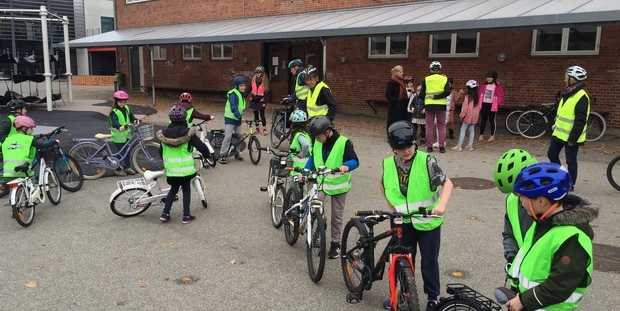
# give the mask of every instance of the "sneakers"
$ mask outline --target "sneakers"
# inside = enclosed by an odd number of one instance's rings
[[[243,161],[244,158],[238,154],[234,156],[236,160],[241,161]]]
[[[451,150],[456,151],[461,151],[463,150],[462,147],[461,147],[457,145],[457,146],[452,147]]]
[[[260,134],[260,129],[259,128],[255,128],[257,129],[252,133],[255,134]]]
[[[474,150],[472,146],[468,146],[465,148],[469,151],[473,151]]]
[[[383,308],[387,310],[391,310],[390,301],[389,299],[388,299],[384,301],[383,304]]]
[[[133,175],[137,174],[137,172],[131,168],[127,168],[123,171],[128,175]]]
[[[268,136],[268,132],[265,130],[263,130],[263,134],[264,136]]]
[[[433,147],[427,147],[427,151],[428,153],[432,153],[433,151]]]
[[[480,141],[484,141],[484,135],[480,135],[478,140]]]
[[[170,214],[162,213],[159,219],[163,222],[166,222],[170,221],[171,217],[170,219]]]
[[[426,311],[433,311],[437,305],[438,302],[435,300],[429,300],[427,303]]]
[[[445,148],[443,147],[439,147],[440,153],[445,153]]]
[[[491,135],[487,141],[490,142],[495,141],[495,139],[494,135]]]
[[[218,160],[218,162],[222,164],[226,164],[227,163],[227,159],[224,157],[220,157]]]
[[[183,218],[182,223],[184,224],[188,224],[192,222],[192,221],[196,219],[196,217],[191,215],[187,215],[189,216],[183,216]]]
[[[127,176],[127,173],[125,171],[121,170],[116,170],[115,173],[116,176]]]
[[[339,257],[340,253],[340,244],[335,242],[331,242],[330,251],[329,249],[328,258],[331,259],[335,259]]]
[[[420,144],[423,145],[427,144],[426,143],[426,142],[425,138],[421,138],[420,140]]]

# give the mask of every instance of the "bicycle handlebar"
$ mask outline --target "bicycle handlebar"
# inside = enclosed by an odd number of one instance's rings
[[[44,134],[40,134],[36,136],[36,139],[47,138],[49,141],[53,135],[57,135],[64,131],[65,131],[66,124],[62,126],[58,127],[52,131],[48,133]]]
[[[418,209],[411,212],[404,213],[398,212],[391,212],[378,210],[356,211],[354,215],[361,217],[376,216],[380,221],[385,220],[391,218],[396,218],[400,217],[405,218],[415,216],[419,216],[424,218],[433,217],[439,218],[441,216],[429,214],[425,207],[418,207]]]
[[[321,175],[325,175],[337,173],[341,173],[339,169],[328,169],[324,167],[320,167],[316,170],[308,170],[304,168],[296,167],[286,167],[285,170],[289,171],[293,171],[301,173],[304,175],[310,175],[314,174]]]

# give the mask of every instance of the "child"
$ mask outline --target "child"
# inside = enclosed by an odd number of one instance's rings
[[[395,155],[383,160],[383,172],[380,184],[380,188],[392,211],[401,212],[407,212],[409,204],[416,209],[422,204],[426,205],[428,213],[432,215],[443,216],[454,186],[437,164],[435,158],[426,153],[419,151],[414,140],[414,132],[412,124],[407,121],[396,121],[388,128],[388,142]],[[402,226],[403,243],[411,248],[414,261],[418,244],[421,256],[421,271],[424,284],[424,291],[427,295],[428,299],[426,311],[430,311],[436,306],[440,290],[440,281],[438,258],[440,246],[440,235],[443,218],[430,218],[403,219],[408,225]],[[388,300],[383,303],[385,309],[390,309],[390,301]],[[441,192],[437,191],[440,185],[442,187]]]
[[[497,72],[494,70],[490,70],[485,74],[486,80],[479,92],[479,97],[482,104],[481,113],[481,120],[479,141],[484,141],[484,133],[487,120],[490,122],[490,135],[488,141],[489,142],[495,141],[496,121],[496,115],[498,107],[502,104],[504,97],[504,93],[502,85],[497,80]]]
[[[166,172],[167,182],[171,187],[167,195],[164,209],[160,217],[161,222],[168,222],[170,219],[170,210],[180,187],[182,188],[183,194],[183,216],[182,223],[187,224],[196,219],[190,213],[191,191],[191,180],[196,176],[197,172],[194,165],[193,148],[197,148],[205,159],[210,153],[208,148],[195,134],[195,128],[187,128],[187,111],[179,105],[174,105],[169,113],[169,118],[171,122],[165,131],[160,130],[156,133],[156,137],[160,140],[161,149],[161,154]]]
[[[339,258],[342,229],[343,214],[346,201],[346,195],[350,189],[351,185],[351,171],[355,169],[359,166],[359,161],[354,149],[351,140],[346,137],[339,134],[335,129],[329,117],[325,116],[317,116],[312,118],[308,126],[308,132],[314,140],[312,154],[306,164],[305,168],[309,170],[314,170],[318,167],[324,166],[328,169],[339,169],[341,173],[335,174],[330,174],[324,177],[319,177],[319,185],[324,179],[323,188],[318,197],[322,202],[328,194],[331,198],[331,219],[330,223],[331,241],[330,249],[328,255],[329,260]]]
[[[456,106],[461,100],[464,93],[463,89],[456,90],[452,87],[454,82],[453,78],[448,78],[448,81],[451,92],[447,99],[448,100],[447,105],[447,114],[446,125],[449,132],[449,139],[455,139],[454,134],[454,113]]]
[[[13,123],[16,130],[14,134],[7,137],[2,145],[2,151],[4,158],[3,166],[4,178],[7,181],[21,177],[33,176],[32,163],[36,155],[36,150],[49,148],[58,143],[58,140],[44,141],[40,140],[36,140],[32,134],[35,126],[35,122],[32,118],[25,116],[16,116]],[[15,172],[15,168],[26,163],[30,165],[27,173],[21,172]]]
[[[267,137],[268,133],[266,127],[265,106],[268,101],[269,87],[269,80],[265,73],[265,69],[262,65],[255,68],[255,73],[252,79],[251,84],[250,107],[254,114],[254,120],[260,120],[263,127],[263,135]],[[253,134],[260,134],[260,128],[258,122],[256,125],[256,130]]]
[[[297,167],[304,168],[310,155],[312,154],[312,141],[310,136],[306,130],[307,120],[307,114],[302,110],[299,109],[292,112],[289,118],[291,122],[290,143],[290,151],[292,152],[291,156],[293,160],[293,167]],[[297,175],[297,172],[292,171],[290,175]],[[294,181],[291,177],[290,183],[294,186]]]
[[[15,99],[7,104],[12,114],[9,115],[4,119],[0,122],[0,145],[5,141],[7,137],[16,133],[16,129],[14,126],[14,121],[17,116],[25,116],[27,112],[27,104],[21,99]],[[0,162],[2,162],[2,154],[0,151]]]
[[[179,101],[176,105],[181,107],[187,111],[187,122],[188,126],[192,126],[193,119],[198,119],[208,121],[213,120],[214,116],[208,114],[204,114],[197,111],[193,105],[193,98],[191,94],[187,92],[183,92],[179,97]]]
[[[128,105],[126,104],[129,96],[125,91],[118,91],[113,94],[114,102],[109,117],[109,123],[111,128],[112,142],[116,144],[117,151],[120,151],[132,135],[128,127],[128,124],[137,122],[136,117],[131,113]],[[130,158],[128,155],[124,160],[124,166],[125,170],[123,171],[121,167],[117,168],[115,175],[120,176],[133,175],[137,173],[130,166]]]
[[[241,135],[242,133],[241,124],[246,121],[242,117],[246,104],[245,97],[247,96],[246,87],[246,81],[244,76],[236,76],[233,81],[235,87],[227,93],[227,99],[224,116],[225,126],[225,132],[220,151],[219,158],[219,163],[226,164],[227,162],[226,158],[229,154],[230,145],[233,134]],[[244,159],[239,154],[237,150],[234,158],[240,161]]]
[[[411,121],[413,126],[414,132],[414,140],[416,139],[419,125],[421,129],[421,133],[420,142],[423,146],[426,142],[425,140],[426,126],[424,103],[424,98],[420,97],[421,85],[418,85],[410,100],[408,109],[411,113]]]
[[[464,99],[460,114],[460,117],[462,121],[458,144],[451,149],[457,151],[463,151],[462,146],[466,131],[469,131],[469,140],[466,149],[472,151],[473,151],[474,131],[475,124],[477,123],[480,113],[481,107],[478,96],[478,85],[476,80],[469,80],[466,84],[467,90],[467,94]]]

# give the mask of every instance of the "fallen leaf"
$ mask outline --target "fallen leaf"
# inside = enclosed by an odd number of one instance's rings
[[[234,265],[235,264],[237,264],[237,260],[235,259],[231,260],[230,263]]]
[[[454,277],[461,278],[463,277],[463,273],[458,271],[454,271],[453,273],[452,271],[452,276]]]
[[[174,246],[175,244],[174,240],[173,242],[172,240],[169,244],[170,246]]]
[[[188,276],[186,276],[182,277],[179,281],[181,283],[192,283],[192,278]]]
[[[164,281],[169,281],[170,280],[170,276],[165,276],[164,279]]]
[[[148,284],[144,282],[141,282],[139,285],[140,288],[148,288]]]
[[[38,285],[36,281],[31,281],[27,283],[26,282],[25,286],[31,288],[37,287],[37,285]]]
[[[32,268],[36,271],[37,271],[41,270],[41,267],[39,266],[35,266]]]
[[[620,284],[620,280],[616,279],[614,280],[612,280],[612,284],[617,285],[619,285]]]
[[[118,304],[116,305],[123,306],[127,304],[127,301],[126,300],[123,300],[116,303]]]
[[[120,257],[122,256],[118,255],[113,258],[116,260],[122,258]]]

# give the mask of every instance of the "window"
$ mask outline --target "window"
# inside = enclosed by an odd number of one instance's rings
[[[555,27],[547,27],[534,30],[532,40],[532,47],[531,51],[532,55],[598,55],[599,49],[601,27],[586,25],[567,28]]]
[[[186,60],[202,60],[201,51],[202,50],[201,45],[183,45],[183,59]]]
[[[408,55],[408,36],[379,36],[375,37],[370,37],[368,41],[368,58],[406,58]]]
[[[114,18],[112,17],[101,17],[101,33],[109,32],[114,30]]]
[[[479,36],[479,32],[461,32],[457,33],[430,35],[429,56],[432,57],[478,57]]]
[[[211,47],[211,59],[216,60],[232,60],[233,56],[233,44],[231,43],[222,43],[220,44],[212,44]]]
[[[153,59],[156,60],[166,60],[166,47],[160,46],[154,46],[152,47],[153,51]]]

